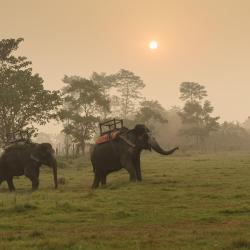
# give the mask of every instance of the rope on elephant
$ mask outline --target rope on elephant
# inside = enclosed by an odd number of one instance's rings
[[[123,135],[119,135],[119,139],[120,138],[124,141],[129,145],[134,148],[135,146],[136,148],[136,145],[130,141],[125,137]]]

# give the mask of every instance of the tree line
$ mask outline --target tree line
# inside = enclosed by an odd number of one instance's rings
[[[204,85],[194,82],[184,82],[180,84],[180,100],[184,101],[182,107],[173,107],[167,110],[156,100],[148,100],[141,94],[145,85],[140,77],[128,70],[122,69],[115,73],[111,74],[93,72],[89,78],[64,75],[63,80],[64,87],[60,90],[50,91],[44,89],[42,76],[33,72],[32,64],[25,56],[16,56],[15,53],[23,39],[18,39],[4,39],[0,41],[0,143],[4,144],[12,133],[19,130],[26,130],[32,136],[37,136],[37,125],[44,125],[52,119],[62,122],[65,141],[66,155],[69,148],[68,143],[74,143],[76,155],[85,152],[86,143],[91,142],[97,134],[98,122],[114,117],[124,119],[125,125],[130,127],[138,123],[145,123],[156,135],[160,135],[163,144],[173,143],[183,145],[183,149],[205,150],[209,149],[218,150],[248,149],[250,144],[249,132],[250,124],[249,118],[242,126],[238,123],[229,122],[219,123],[219,117],[213,115],[214,109],[210,101],[206,99],[208,95]]]

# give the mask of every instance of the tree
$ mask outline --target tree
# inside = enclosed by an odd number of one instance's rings
[[[217,151],[217,149],[228,150],[249,150],[250,146],[250,136],[246,129],[241,126],[238,122],[223,122],[218,130],[214,133],[212,135],[210,139],[210,144],[214,145],[214,147]]]
[[[247,132],[248,130],[249,135],[250,133],[250,116],[243,122],[242,126]]]
[[[112,75],[108,75],[105,73],[101,73],[93,72],[90,78],[90,79],[94,84],[98,85],[103,94],[108,101],[109,99],[109,103],[111,104],[113,99],[113,96],[110,95],[110,91],[113,86],[114,88],[114,78]],[[105,120],[106,118],[107,120],[109,113],[110,115],[110,110],[104,109],[102,114],[100,114],[101,118]]]
[[[59,117],[64,123],[64,127],[63,132],[67,135],[72,136],[73,142],[77,144],[78,149],[77,152],[81,148],[83,155],[85,150],[86,141],[91,139],[93,136],[96,128],[96,124],[100,119],[100,114],[109,110],[109,101],[104,94],[100,85],[96,83],[91,80],[86,79],[79,76],[65,76],[63,81],[66,85],[62,90],[63,97],[64,101],[64,106],[59,113]]]
[[[108,118],[109,114],[113,114],[111,115],[122,118],[126,121],[126,119],[128,123],[130,118],[136,114],[137,109],[138,111],[139,104],[142,98],[141,91],[145,86],[143,82],[140,77],[136,75],[132,72],[124,69],[123,69],[114,74],[99,73],[93,72],[90,78],[94,83],[99,85],[107,99],[110,101],[110,105],[111,111],[110,113],[104,113],[102,117],[104,119]]]
[[[181,94],[180,99],[184,101],[188,101],[187,100],[191,102],[196,101],[202,100],[203,98],[207,96],[207,92],[205,89],[205,87],[197,83],[193,82],[182,82],[180,86],[180,92]]]
[[[166,117],[166,111],[161,105],[158,101],[148,101],[148,100],[142,102],[140,107],[138,111],[135,116],[134,121],[135,124],[140,123],[147,125],[151,131],[154,131],[155,129],[155,125],[158,124],[164,124],[168,122],[168,121]]]
[[[16,56],[12,53],[17,50],[20,43],[24,40],[21,38],[16,39],[4,39],[0,41],[0,141],[4,142],[8,140],[11,133],[21,130],[28,130],[31,135],[36,131],[36,124],[43,125],[55,116],[56,111],[61,102],[60,96],[58,91],[49,91],[44,89],[43,84],[43,79],[37,74],[32,73],[31,63],[26,57]]]
[[[53,136],[47,133],[41,132],[39,133],[38,133],[36,138],[35,139],[34,138],[35,142],[40,143],[48,143],[53,144]]]
[[[107,75],[107,74],[102,72],[102,73],[93,72],[90,78],[90,80],[94,82],[94,83],[99,85],[101,89],[105,92],[106,96],[107,95],[109,94],[107,93],[114,85],[114,80],[112,75]]]
[[[115,74],[110,76],[110,80],[113,81],[113,85],[119,94],[120,94],[119,99],[121,110],[120,116],[126,120],[128,116],[134,114],[139,101],[140,99],[141,101],[141,92],[140,92],[145,86],[145,85],[139,76],[135,75],[133,72],[123,69],[122,69],[117,73]]]
[[[216,131],[219,127],[218,121],[219,117],[212,117],[211,115],[214,109],[209,101],[205,100],[202,104],[203,97],[208,96],[204,86],[200,85],[196,83],[185,82],[181,84],[180,89],[181,94],[180,99],[182,100],[186,100],[183,110],[179,114],[182,120],[184,127],[180,130],[180,134],[193,138],[196,145],[204,142],[206,138],[210,135],[211,132]]]

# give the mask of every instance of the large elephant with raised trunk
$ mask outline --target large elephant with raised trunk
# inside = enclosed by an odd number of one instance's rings
[[[116,139],[110,141],[95,145],[91,153],[91,161],[93,166],[94,174],[94,179],[93,183],[92,188],[97,188],[100,183],[105,186],[106,182],[106,178],[109,173],[125,168],[128,172],[130,177],[130,181],[142,181],[140,161],[140,155],[142,150],[150,150],[152,149],[160,154],[165,155],[169,155],[175,152],[178,148],[178,146],[168,151],[163,150],[156,140],[151,134],[149,129],[145,125],[139,124],[132,129],[122,128],[119,135]]]
[[[10,192],[15,190],[13,182],[13,176],[19,176],[24,175],[30,179],[32,183],[32,189],[34,190],[39,187],[39,177],[40,167],[43,165],[47,165],[53,169],[54,183],[56,189],[57,187],[57,162],[54,155],[54,151],[50,143],[40,143],[42,144],[35,143],[18,143],[10,146],[5,149],[0,159],[0,182],[7,181]]]

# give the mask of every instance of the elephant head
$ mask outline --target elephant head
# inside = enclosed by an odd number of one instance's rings
[[[53,169],[53,173],[55,189],[58,185],[57,180],[57,163],[56,159],[54,155],[54,149],[53,149],[51,144],[49,143],[42,143],[40,144],[35,144],[35,146],[34,150],[31,155],[31,158],[36,161],[40,163],[48,166],[52,168]]]
[[[180,148],[178,147],[176,147],[172,149],[167,151],[161,148],[159,144],[156,139],[152,136],[150,131],[145,125],[141,124],[137,124],[133,130],[132,130],[136,136],[135,145],[135,146],[141,150],[146,149],[146,150],[150,150],[152,149],[158,153],[164,155],[168,155],[173,153]]]

